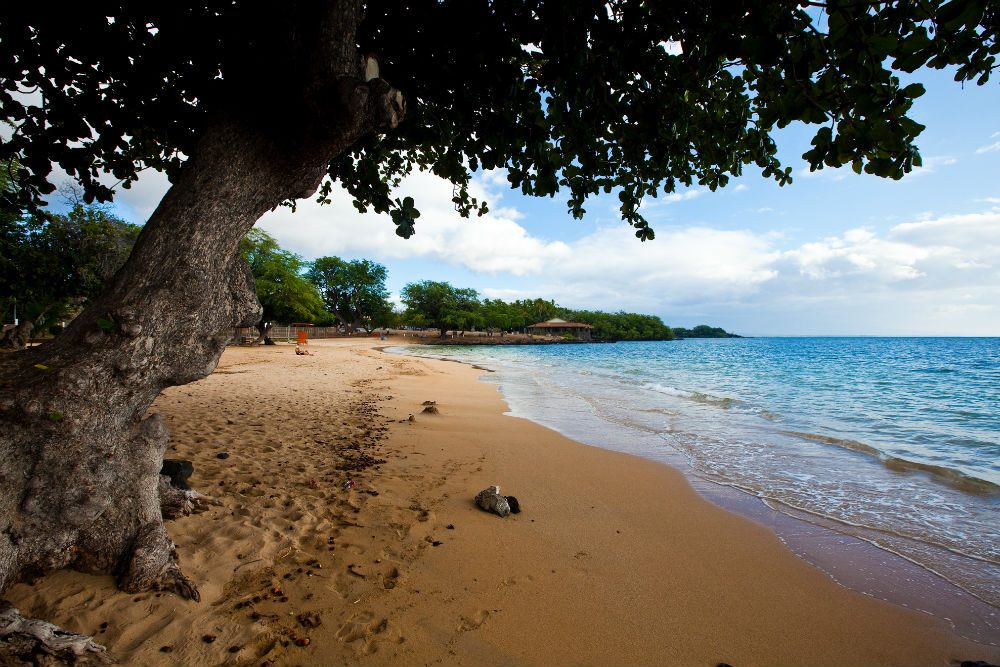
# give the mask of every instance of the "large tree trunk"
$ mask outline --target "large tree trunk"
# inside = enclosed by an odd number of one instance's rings
[[[269,333],[273,325],[272,322],[261,320],[255,325],[258,332],[258,337],[252,344],[257,345],[262,344],[267,345],[274,345],[274,341],[270,338]]]
[[[234,327],[253,325],[261,315],[249,269],[236,252],[238,241],[264,213],[286,200],[310,196],[320,184],[330,159],[373,129],[396,126],[403,113],[402,97],[381,79],[364,80],[364,62],[356,51],[354,33],[360,18],[360,2],[330,3],[326,28],[309,26],[314,42],[323,43],[325,56],[292,110],[298,122],[278,127],[228,111],[204,131],[188,161],[140,235],[131,256],[105,292],[50,344],[0,357],[0,590],[27,576],[69,566],[86,572],[115,574],[123,591],[166,590],[198,600],[197,588],[179,570],[173,544],[163,524],[158,482],[169,434],[160,415],[145,413],[162,389],[200,379],[213,371]]]

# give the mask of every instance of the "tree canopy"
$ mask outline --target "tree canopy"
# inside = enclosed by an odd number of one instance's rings
[[[362,327],[369,331],[376,327],[387,325],[394,316],[392,305],[388,300],[389,293],[385,286],[386,276],[385,266],[367,259],[345,260],[338,257],[320,257],[310,263],[306,276],[320,291],[326,311],[330,313],[343,325],[353,330]]]
[[[254,228],[246,236],[241,244],[241,252],[249,264],[254,278],[257,296],[262,308],[261,322],[265,325],[260,334],[265,335],[267,325],[274,321],[287,322],[312,322],[327,318],[320,295],[314,285],[303,277],[304,262],[298,255],[282,249],[274,238],[262,230]]]
[[[446,282],[425,280],[420,282],[406,284],[401,292],[401,297],[406,309],[404,317],[408,322],[420,326],[428,326],[438,329],[442,338],[449,329],[459,329],[463,331],[481,323],[481,318],[478,311],[480,304],[476,290],[469,288],[456,288]]]
[[[592,325],[591,336],[597,340],[673,340],[675,332],[657,316],[620,311],[615,313],[586,310],[566,310],[563,315],[565,319],[577,321]]]
[[[720,327],[712,327],[708,325],[702,324],[689,329],[685,328],[674,328],[674,334],[679,338],[729,338],[740,337],[727,331]]]
[[[20,216],[10,212],[0,214],[0,298],[5,320],[16,304],[20,319],[34,326],[67,315],[68,311],[79,308],[102,291],[106,283],[125,262],[139,232],[139,227],[121,220],[102,208],[76,203],[65,214],[38,214],[31,216]]]
[[[921,162],[914,141],[923,128],[907,114],[923,89],[919,83],[902,84],[898,75],[924,67],[953,68],[956,81],[986,82],[997,63],[1000,6],[988,0],[774,2],[766,0],[721,3],[626,0],[526,0],[490,3],[483,0],[411,0],[368,4],[355,38],[360,51],[378,56],[380,76],[400,90],[409,104],[404,122],[391,132],[366,134],[332,159],[321,197],[326,199],[334,181],[346,187],[360,210],[392,211],[400,235],[411,235],[420,201],[392,199],[391,186],[414,168],[428,169],[456,184],[454,204],[464,215],[485,210],[468,192],[470,170],[506,167],[511,185],[530,195],[549,196],[566,189],[570,213],[581,217],[588,195],[618,191],[622,216],[643,240],[654,236],[641,213],[642,200],[697,182],[715,190],[750,165],[783,184],[791,180],[791,170],[777,160],[774,130],[796,121],[818,126],[806,157],[812,169],[850,164],[857,171],[897,178]],[[83,3],[54,12],[42,4],[14,3],[0,25],[0,44],[11,57],[0,59],[0,116],[16,127],[0,148],[0,162],[14,166],[15,196],[23,206],[37,206],[54,187],[49,179],[56,165],[80,181],[88,199],[107,200],[113,195],[103,171],[127,188],[146,166],[176,174],[204,127],[227,113],[294,136],[294,115],[323,104],[315,44],[331,36],[321,31],[324,3],[288,3],[279,13],[267,4],[210,0],[199,3]]]

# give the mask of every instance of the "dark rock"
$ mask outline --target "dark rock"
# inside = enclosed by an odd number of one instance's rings
[[[999,667],[996,665],[982,661],[963,661],[960,663],[960,667]]]
[[[513,496],[505,496],[508,503],[511,513],[516,514],[520,513],[521,509],[518,500]]]
[[[172,459],[164,459],[160,474],[170,477],[171,485],[182,490],[191,490],[191,487],[187,483],[194,470],[193,464],[190,460]]]
[[[229,454],[228,452],[221,452],[217,454],[217,458],[223,460],[228,459],[230,455]]]
[[[499,486],[492,486],[483,490],[476,496],[475,501],[478,506],[485,511],[497,514],[501,517],[507,516],[510,512],[510,507],[505,497],[499,494]]]

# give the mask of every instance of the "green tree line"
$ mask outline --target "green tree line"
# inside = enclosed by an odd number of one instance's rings
[[[570,309],[541,298],[508,301],[480,297],[476,290],[428,280],[407,284],[400,293],[404,310],[395,310],[386,287],[387,271],[383,265],[367,259],[347,260],[330,255],[310,261],[282,248],[266,231],[254,228],[244,238],[239,249],[251,268],[262,309],[258,342],[271,343],[268,333],[274,323],[306,322],[320,326],[342,326],[347,332],[370,331],[384,327],[412,326],[436,329],[442,337],[449,331],[483,331],[501,337],[510,332],[525,332],[531,325],[555,318],[592,325],[591,336],[597,340],[669,340],[679,337],[730,337],[723,329],[704,325],[688,329],[671,329],[657,315]],[[99,207],[76,204],[65,214],[40,217],[0,216],[0,243],[4,248],[0,262],[3,275],[1,299],[9,313],[16,303],[23,322],[39,324],[74,315],[74,308],[97,292],[124,261],[141,228],[117,218]]]
[[[85,206],[77,201],[64,213],[37,213],[27,216],[0,196],[0,306],[4,321],[17,324],[0,334],[0,347],[14,349],[23,347],[32,336],[43,331],[58,333],[61,321],[72,319],[88,301],[97,296],[126,259],[141,227],[127,223],[99,206]],[[7,193],[10,186],[4,171],[0,169],[0,195]]]

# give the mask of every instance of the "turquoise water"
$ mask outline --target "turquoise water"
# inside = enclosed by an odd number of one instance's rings
[[[670,463],[701,479],[746,491],[776,510],[849,534],[898,554],[942,576],[993,605],[1000,606],[1000,338],[755,338],[591,345],[482,347],[415,346],[406,353],[469,362],[496,371],[485,378],[499,386],[513,414],[538,421],[581,441]]]

